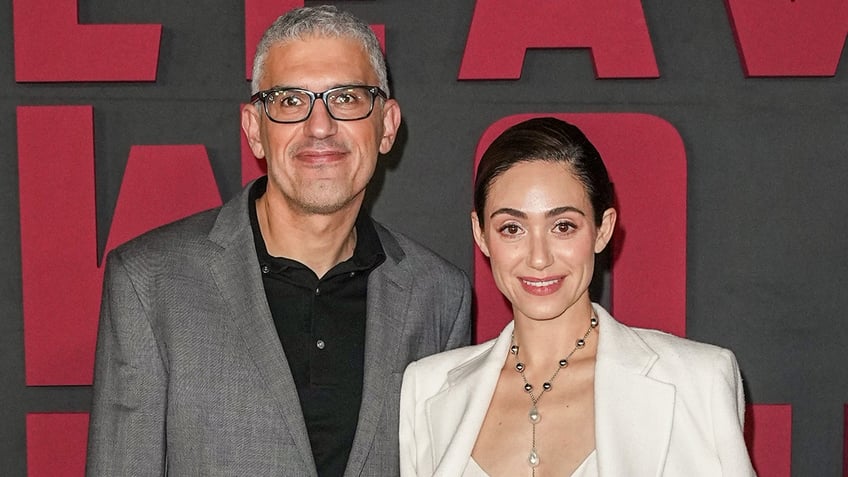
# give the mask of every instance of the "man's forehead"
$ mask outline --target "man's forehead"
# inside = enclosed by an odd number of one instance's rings
[[[342,84],[370,84],[377,80],[378,76],[362,43],[355,38],[332,36],[313,36],[277,42],[270,47],[265,62],[265,87],[280,86],[293,86],[306,87],[302,84],[286,84],[287,82],[308,80],[335,82]]]
[[[355,37],[346,35],[326,35],[318,33],[302,35],[292,38],[281,39],[270,46],[269,51],[289,48],[294,49],[312,48],[334,50],[359,50],[363,55],[367,56],[367,49],[365,44],[359,39]]]

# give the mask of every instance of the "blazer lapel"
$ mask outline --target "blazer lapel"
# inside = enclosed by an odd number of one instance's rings
[[[427,421],[431,431],[435,476],[453,477],[462,474],[467,464],[486,415],[510,346],[513,325],[511,321],[488,349],[458,366],[449,372],[445,388],[426,402]]]
[[[623,475],[658,476],[662,473],[668,450],[672,424],[675,394],[674,385],[655,380],[646,376],[658,357],[633,330],[617,322],[602,308],[595,304],[595,310],[599,318],[599,341],[595,377],[595,399],[596,445],[600,475]]]
[[[209,236],[211,240],[222,247],[220,254],[210,265],[215,281],[245,344],[247,350],[258,369],[300,454],[306,468],[310,468],[310,474],[317,477],[315,466],[305,424],[299,404],[299,399],[289,366],[276,332],[265,295],[248,215],[248,195],[251,185],[247,185],[239,198],[224,205]]]
[[[400,390],[391,388],[390,377],[396,370],[399,359],[399,346],[405,335],[405,326],[413,279],[412,273],[406,268],[404,261],[405,254],[395,239],[379,225],[375,223],[387,259],[377,268],[371,272],[368,279],[366,329],[362,402],[355,435],[345,474],[349,476],[359,476],[377,433],[377,426],[380,421],[387,399],[397,399]],[[384,438],[396,438],[396,436],[385,436]]]

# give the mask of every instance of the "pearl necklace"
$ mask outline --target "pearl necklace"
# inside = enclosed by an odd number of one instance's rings
[[[534,388],[528,381],[525,374],[526,367],[524,363],[518,360],[519,347],[515,341],[514,331],[512,335],[512,344],[510,350],[516,362],[515,367],[516,371],[520,374],[524,382],[523,390],[529,395],[532,404],[528,416],[532,426],[532,443],[531,451],[528,457],[528,462],[531,467],[533,477],[535,477],[535,471],[540,462],[536,444],[536,425],[540,422],[541,418],[537,405],[544,393],[551,390],[552,383],[562,369],[568,367],[568,361],[577,350],[585,347],[586,339],[598,325],[598,320],[593,311],[590,317],[590,325],[582,338],[576,340],[575,347],[563,358],[559,360],[558,366],[549,379],[542,384],[542,389],[538,396],[534,394]]]

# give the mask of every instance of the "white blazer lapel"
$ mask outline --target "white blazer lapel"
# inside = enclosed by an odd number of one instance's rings
[[[454,477],[462,474],[470,458],[476,439],[484,420],[511,343],[513,324],[510,322],[495,341],[490,349],[461,364],[449,372],[445,388],[426,402],[427,419],[431,435],[435,471],[434,476]]]
[[[595,405],[596,445],[600,475],[658,476],[662,474],[668,451],[672,426],[675,392],[673,385],[655,380],[647,375],[658,357],[634,331],[616,321],[602,308],[595,304],[595,310],[599,318],[599,341],[595,377]]]

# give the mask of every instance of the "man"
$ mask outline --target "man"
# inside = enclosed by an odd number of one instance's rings
[[[204,212],[147,234],[113,251],[107,262],[96,362],[87,469],[88,476],[196,475],[271,476],[377,476],[398,474],[398,413],[400,382],[407,362],[469,342],[470,287],[464,274],[422,247],[372,221],[361,209],[365,188],[374,171],[378,154],[390,151],[400,120],[399,106],[388,94],[385,65],[377,41],[367,24],[332,7],[296,9],[276,21],[264,35],[255,56],[252,102],[242,110],[242,126],[254,154],[267,161],[268,176],[248,185],[242,194],[218,209]]]

